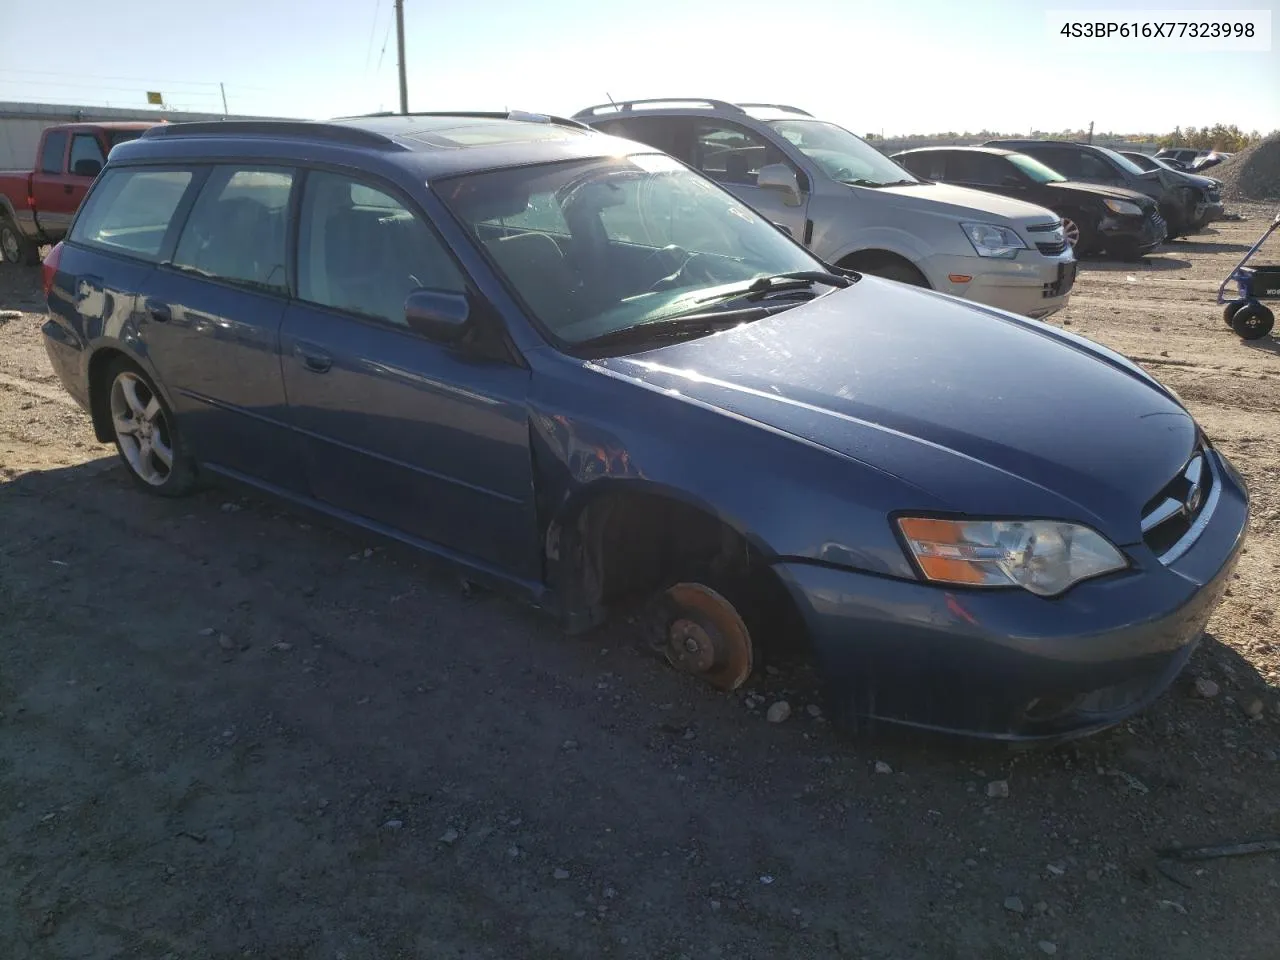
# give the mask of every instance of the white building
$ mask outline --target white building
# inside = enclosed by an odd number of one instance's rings
[[[172,123],[230,119],[263,119],[267,118],[212,113],[178,112],[157,108],[133,109],[0,101],[0,170],[29,170],[33,168],[38,143],[43,130],[52,125],[77,122],[132,121],[157,121],[164,119]]]

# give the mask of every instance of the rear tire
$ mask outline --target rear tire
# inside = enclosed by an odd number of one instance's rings
[[[1269,334],[1274,326],[1274,314],[1266,307],[1258,303],[1250,303],[1240,308],[1235,314],[1232,320],[1232,328],[1239,337],[1246,340],[1254,340],[1259,339]]]
[[[173,414],[151,381],[137,365],[122,357],[111,364],[103,379],[106,393],[99,401],[107,405],[107,414],[117,450],[133,481],[149,493],[167,498],[187,495],[196,485],[197,471],[194,459],[186,449]]]
[[[39,247],[22,233],[14,221],[7,217],[0,217],[0,254],[6,262],[30,266],[36,265],[40,262]]]

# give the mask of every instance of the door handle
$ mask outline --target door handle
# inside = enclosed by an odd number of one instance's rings
[[[64,184],[64,192],[69,195],[73,193],[74,186],[70,184]]]
[[[316,373],[325,373],[331,368],[333,360],[330,354],[316,346],[310,344],[298,343],[295,347],[295,354],[301,358],[306,369]]]

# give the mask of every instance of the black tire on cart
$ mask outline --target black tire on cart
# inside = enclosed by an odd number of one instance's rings
[[[1274,326],[1275,317],[1271,310],[1259,303],[1254,302],[1244,306],[1236,312],[1232,320],[1232,328],[1239,337],[1246,340],[1255,340],[1263,337],[1270,333]]]
[[[1228,327],[1232,326],[1234,317],[1239,310],[1245,305],[1246,301],[1231,301],[1226,304],[1223,310],[1223,316],[1224,322]]]

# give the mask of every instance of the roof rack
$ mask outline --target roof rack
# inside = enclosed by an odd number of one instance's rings
[[[587,130],[592,128],[576,120],[553,115],[514,110],[501,112],[497,111],[427,111],[402,114],[395,111],[384,111],[347,117],[334,118],[330,123],[340,123],[351,120],[398,117],[466,117],[510,120],[514,121],[548,123]]]
[[[740,106],[725,101],[708,98],[676,98],[654,98],[606,103],[585,108],[574,114],[574,118],[593,116],[609,112],[628,113],[638,106],[650,106],[656,104],[672,105],[684,104],[708,107],[728,113],[746,113]]]
[[[204,137],[224,135],[257,136],[268,138],[324,139],[365,146],[393,146],[396,142],[382,134],[347,125],[314,121],[227,120],[161,124],[149,128],[141,134],[143,138],[161,138]]]
[[[809,112],[800,108],[784,104],[764,103],[752,103],[737,104],[742,108],[770,108],[799,114],[812,117],[813,115]]]

